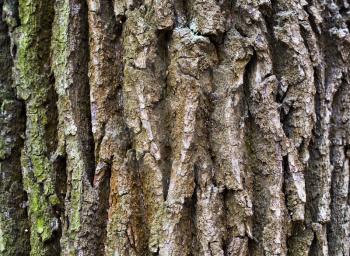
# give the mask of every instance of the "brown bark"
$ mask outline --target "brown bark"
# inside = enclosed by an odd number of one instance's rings
[[[1,13],[0,28],[0,173],[0,255],[162,255],[240,255],[325,255],[348,256],[350,252],[349,141],[350,132],[349,21],[350,6],[347,1],[247,0],[178,0],[0,0]]]

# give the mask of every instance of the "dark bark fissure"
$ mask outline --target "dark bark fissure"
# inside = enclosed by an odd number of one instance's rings
[[[170,132],[169,122],[171,119],[171,114],[167,100],[168,94],[167,73],[170,60],[169,53],[169,42],[172,36],[172,30],[162,30],[160,31],[156,31],[157,35],[157,40],[158,52],[161,59],[162,65],[162,70],[161,79],[165,87],[162,89],[161,98],[156,107],[160,113],[161,117],[160,124],[163,128],[163,137],[162,141],[163,147],[161,150],[162,156],[163,154],[163,159],[160,164],[162,171],[163,195],[164,200],[166,200],[168,192],[171,172],[171,167],[172,163],[171,158],[171,149]]]
[[[87,169],[86,171],[91,185],[92,187],[95,174],[96,165],[95,160],[95,142],[93,138],[92,125],[91,111],[90,102],[91,102],[89,85],[88,78],[89,47],[88,41],[89,39],[88,21],[87,16],[88,11],[87,4],[84,2],[79,15],[81,15],[80,19],[82,23],[80,28],[81,30],[80,32],[82,37],[80,38],[81,42],[80,48],[73,59],[74,60],[73,65],[80,65],[82,74],[76,78],[76,82],[82,83],[81,85],[77,90],[73,91],[70,97],[72,102],[77,103],[72,109],[76,111],[74,114],[76,123],[79,125],[80,129],[78,128],[81,132],[78,133],[79,139],[82,143],[83,152],[86,152]]]

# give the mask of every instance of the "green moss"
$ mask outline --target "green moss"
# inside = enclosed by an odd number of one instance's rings
[[[50,204],[54,206],[55,205],[59,205],[61,203],[57,195],[55,194],[54,194],[50,196],[49,199]]]
[[[55,219],[53,213],[52,206],[57,204],[58,198],[55,194],[54,183],[54,170],[51,162],[48,157],[50,153],[46,147],[47,140],[52,139],[46,137],[47,113],[47,109],[45,105],[48,99],[48,92],[51,86],[50,81],[49,59],[50,53],[51,26],[53,15],[53,1],[35,0],[19,0],[19,13],[21,25],[18,31],[21,35],[18,42],[18,52],[15,67],[17,75],[16,79],[17,91],[19,96],[26,101],[26,112],[27,116],[25,150],[23,153],[22,164],[24,171],[23,181],[28,194],[29,206],[29,216],[32,224],[30,241],[31,243],[31,255],[39,256],[42,255],[51,255],[54,251],[54,245],[45,242],[53,237],[52,223]]]
[[[43,158],[41,156],[37,156],[33,155],[31,159],[32,161],[33,167],[35,174],[35,175],[39,182],[43,182],[46,172],[45,174],[46,169],[44,165],[45,165]]]
[[[42,234],[44,230],[44,228],[45,222],[43,218],[39,218],[37,221],[36,225],[36,229],[39,234]]]
[[[36,212],[38,212],[40,207],[39,197],[33,197],[31,201],[30,202],[31,207],[31,211]]]

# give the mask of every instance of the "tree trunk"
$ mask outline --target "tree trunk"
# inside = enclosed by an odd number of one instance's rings
[[[275,255],[308,256],[349,256],[350,252],[350,71],[350,5],[347,0],[40,0],[0,0],[0,255],[66,256],[140,256],[144,255],[177,256]]]

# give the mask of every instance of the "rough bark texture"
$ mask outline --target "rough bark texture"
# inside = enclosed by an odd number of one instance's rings
[[[350,256],[350,42],[350,5],[347,0],[74,0],[0,0],[0,255],[9,256],[25,255],[36,256],[74,255],[81,256],[136,256],[149,255],[172,256],[222,256],[231,255]]]

